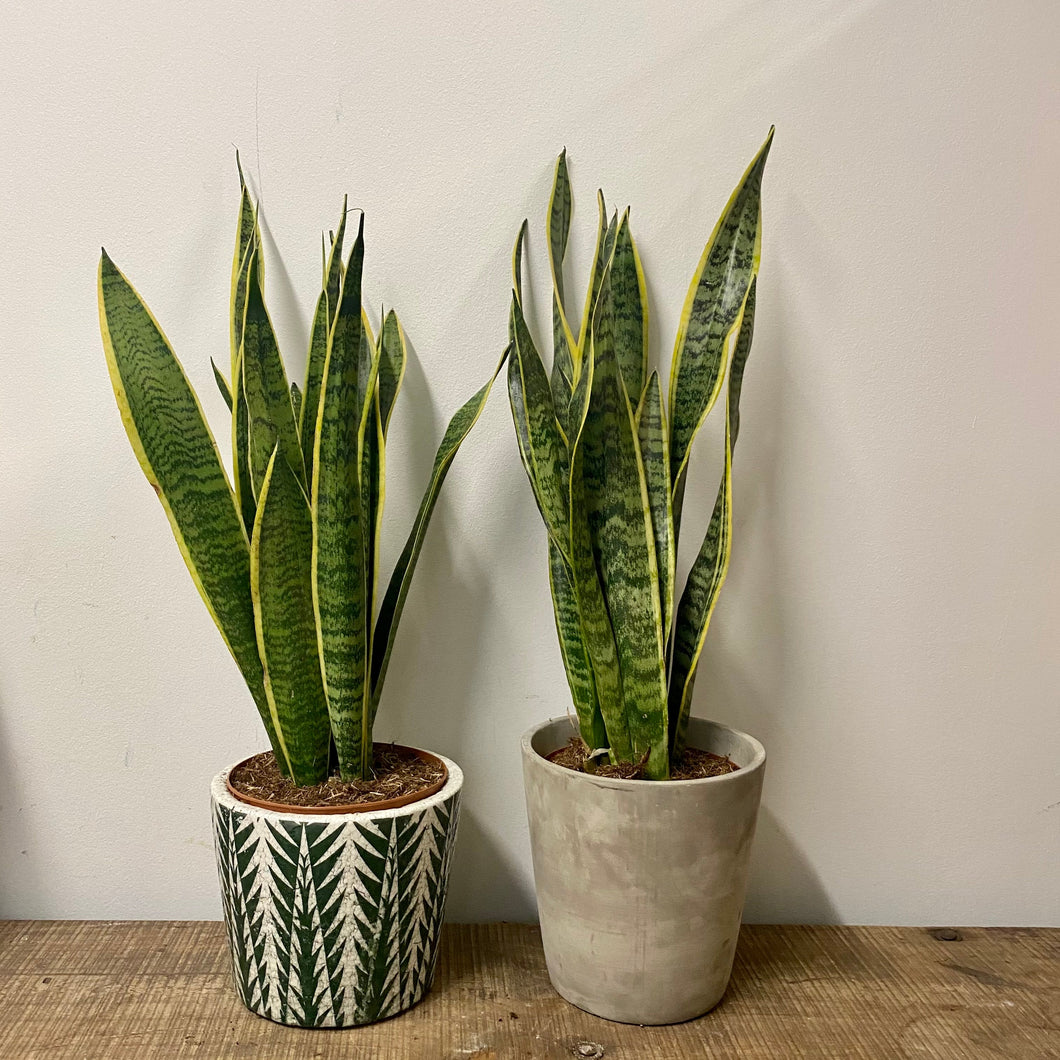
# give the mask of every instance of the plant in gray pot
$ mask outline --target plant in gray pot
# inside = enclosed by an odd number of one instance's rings
[[[249,687],[272,749],[218,773],[211,788],[216,855],[237,992],[253,1013],[305,1028],[368,1024],[414,1005],[431,986],[458,816],[462,771],[442,755],[372,741],[372,731],[402,609],[439,490],[458,448],[484,408],[492,379],[452,417],[437,453],[431,478],[409,536],[379,606],[379,552],[387,431],[406,365],[406,343],[394,311],[383,314],[377,336],[362,309],[363,217],[347,263],[342,258],[346,208],[327,250],[302,388],[289,383],[265,303],[257,207],[243,185],[232,277],[230,377],[213,370],[231,414],[232,480],[227,475],[198,399],[161,329],[140,297],[104,251],[98,276],[101,331],[113,388],[132,447],[167,516],[192,578]]]
[[[539,724],[522,738],[524,777],[542,938],[551,981],[562,996],[600,1017],[645,1025],[676,1022],[700,1015],[719,1001],[728,983],[739,928],[765,763],[764,749],[754,738],[717,723],[690,717],[693,687],[706,632],[729,564],[732,529],[731,461],[740,425],[739,400],[752,337],[759,263],[761,182],[773,130],[738,184],[699,260],[680,318],[666,408],[658,371],[649,371],[647,288],[626,212],[608,219],[601,193],[596,251],[579,329],[575,332],[562,269],[571,219],[571,195],[565,153],[557,161],[547,223],[552,285],[553,357],[547,373],[524,317],[521,283],[523,224],[514,250],[508,385],[519,450],[547,531],[550,583],[559,642],[578,723],[562,717]],[[675,560],[691,446],[727,379],[724,470],[710,522],[679,598],[675,586]]]

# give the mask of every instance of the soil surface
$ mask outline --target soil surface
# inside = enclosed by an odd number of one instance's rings
[[[257,754],[231,771],[229,781],[236,792],[256,798],[295,807],[323,807],[382,802],[426,790],[444,777],[444,768],[439,761],[426,761],[410,749],[396,745],[375,743],[373,747],[374,777],[369,780],[342,780],[336,772],[324,782],[308,786],[298,786],[281,774],[272,751]]]
[[[697,779],[722,775],[737,771],[740,767],[729,758],[688,746],[676,766],[671,768],[670,780],[682,780]],[[585,767],[588,749],[579,736],[573,736],[565,746],[546,756],[549,761],[574,771],[589,772]],[[598,776],[623,779],[645,780],[642,766],[633,763],[599,764],[593,772]]]

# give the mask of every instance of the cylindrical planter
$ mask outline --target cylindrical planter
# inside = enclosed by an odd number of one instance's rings
[[[331,814],[278,811],[251,805],[236,798],[225,785],[229,769],[215,776],[211,788],[215,849],[237,993],[251,1012],[280,1023],[303,1027],[342,1027],[366,1024],[395,1015],[417,1003],[430,988],[435,968],[451,858],[457,828],[462,772],[454,762],[438,755],[448,769],[448,780],[438,793],[395,808]]]
[[[563,746],[575,730],[566,716],[534,727],[522,739],[524,778],[542,940],[551,983],[565,999],[594,1014],[623,1023],[663,1024],[680,1022],[701,1015],[719,1002],[728,984],[739,931],[753,837],[764,775],[765,751],[757,739],[704,719],[690,718],[688,744],[730,757],[741,769],[727,775],[693,780],[654,782],[589,776],[551,763],[543,756]]]

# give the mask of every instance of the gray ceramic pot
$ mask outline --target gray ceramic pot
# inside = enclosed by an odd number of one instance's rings
[[[542,939],[550,978],[558,993],[577,1006],[607,1019],[636,1024],[671,1024],[699,1016],[719,1002],[729,981],[745,894],[750,854],[764,776],[765,750],[753,737],[702,719],[690,719],[689,744],[728,756],[742,768],[728,775],[689,781],[650,782],[591,777],[553,764],[542,757],[564,745],[575,730],[566,716],[532,728],[522,739],[524,778]]]
[[[439,792],[401,807],[364,812],[315,815],[260,808],[235,798],[226,785],[227,769],[215,777],[211,789],[215,846],[236,989],[246,1006],[257,1014],[280,1023],[304,1027],[342,1027],[368,1023],[397,1014],[418,1002],[430,987],[436,962],[451,856],[457,828],[462,772],[454,762],[437,755],[446,765],[449,778]]]

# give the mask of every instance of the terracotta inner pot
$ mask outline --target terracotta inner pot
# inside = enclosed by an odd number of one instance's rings
[[[230,794],[239,801],[262,808],[287,813],[313,815],[329,815],[379,811],[400,807],[429,797],[442,790],[448,780],[448,769],[442,760],[428,751],[395,744],[389,745],[406,752],[441,769],[442,776],[428,787],[390,799],[346,804],[331,804],[324,806],[301,806],[258,798],[240,791],[231,784],[230,774],[250,759],[244,759],[229,771],[225,778],[225,785]]]

